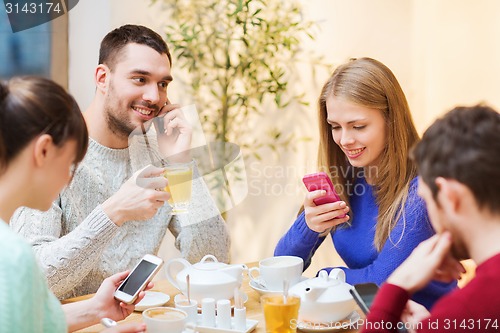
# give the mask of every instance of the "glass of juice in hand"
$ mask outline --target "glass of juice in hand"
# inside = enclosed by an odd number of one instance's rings
[[[169,192],[171,196],[168,201],[172,208],[172,214],[175,215],[189,212],[188,211],[188,206],[191,198],[193,170],[194,161],[183,164],[172,164],[164,166],[164,175],[168,182],[165,191]]]

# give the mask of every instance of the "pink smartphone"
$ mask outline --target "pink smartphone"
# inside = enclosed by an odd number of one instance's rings
[[[327,174],[324,172],[317,173],[309,174],[303,177],[303,181],[308,191],[310,192],[318,190],[326,190],[326,195],[315,199],[313,201],[316,205],[320,205],[328,203],[332,203],[341,200],[338,194],[337,194],[331,181]],[[341,215],[336,218],[341,218],[345,217],[345,214]]]

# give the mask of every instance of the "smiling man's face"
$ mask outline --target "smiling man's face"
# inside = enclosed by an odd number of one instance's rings
[[[172,81],[170,63],[166,54],[161,54],[148,46],[132,43],[123,48],[122,53],[109,73],[109,85],[105,96],[104,105],[105,117],[109,127],[113,133],[121,137],[128,137],[131,132],[145,122],[155,117],[161,108],[167,101],[167,85]]]

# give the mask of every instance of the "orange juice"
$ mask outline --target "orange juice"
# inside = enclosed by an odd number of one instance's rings
[[[261,301],[264,313],[266,330],[267,333],[296,333],[296,325],[300,303],[300,297],[288,296],[286,303],[284,303],[283,295],[265,295],[261,297]]]

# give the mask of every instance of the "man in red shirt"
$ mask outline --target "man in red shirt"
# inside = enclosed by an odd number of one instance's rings
[[[410,331],[422,333],[427,332],[500,332],[500,114],[488,106],[478,105],[473,107],[457,107],[433,124],[426,132],[413,151],[413,156],[419,168],[419,194],[426,202],[430,218],[437,234],[419,245],[401,266],[395,270],[378,292],[364,325],[362,333],[381,332],[396,332],[402,316],[414,324]],[[462,289],[458,289],[439,300],[429,312],[413,303],[408,301],[411,295],[425,286],[433,279],[448,280],[459,277],[464,270],[458,259],[472,258],[477,265],[476,276]]]

